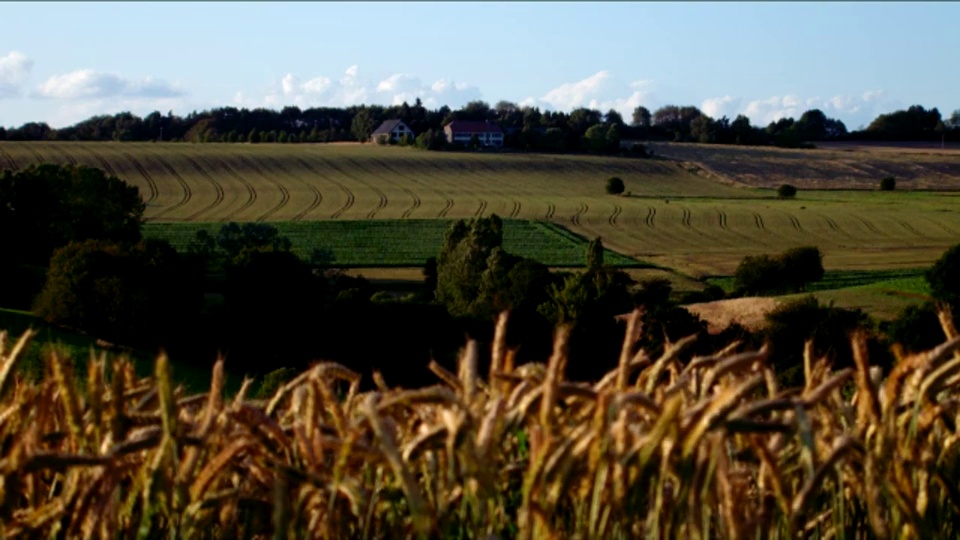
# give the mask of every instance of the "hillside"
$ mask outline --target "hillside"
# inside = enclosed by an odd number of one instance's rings
[[[816,149],[804,150],[767,147],[742,147],[723,145],[652,143],[651,146],[658,155],[687,163],[689,168],[700,167],[720,180],[752,187],[775,188],[784,183],[790,183],[801,189],[876,189],[880,179],[891,176],[897,179],[899,189],[960,190],[960,149],[955,146],[944,150],[928,145],[889,145],[850,143],[820,143]]]
[[[814,244],[823,250],[828,269],[920,268],[928,265],[960,236],[960,214],[956,213],[958,192],[806,191],[803,176],[796,176],[802,191],[795,200],[778,200],[773,191],[739,184],[775,185],[813,156],[827,164],[806,169],[835,171],[844,167],[840,151],[795,151],[669,144],[670,149],[706,159],[702,167],[688,161],[684,166],[670,160],[562,155],[432,152],[369,145],[110,143],[22,143],[0,142],[0,165],[21,167],[40,162],[83,163],[98,166],[138,186],[147,202],[146,216],[151,223],[251,221],[290,222],[328,220],[453,219],[495,214],[507,219],[551,221],[584,238],[601,237],[607,247],[625,255],[694,276],[730,274],[744,255],[779,252],[789,247]],[[960,159],[945,155],[917,156],[918,168],[946,171],[939,177],[928,175],[922,180],[899,179],[901,187],[960,188],[953,171]],[[628,192],[622,196],[606,195],[603,185],[610,175],[623,178]],[[912,157],[878,155],[875,159],[909,168]],[[728,174],[741,169],[747,171],[729,182]],[[807,183],[827,183],[827,176]]]

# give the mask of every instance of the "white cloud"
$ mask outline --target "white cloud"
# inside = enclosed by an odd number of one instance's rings
[[[436,108],[445,105],[456,108],[472,100],[481,99],[481,94],[477,88],[464,82],[441,79],[427,85],[417,76],[407,73],[395,73],[377,82],[365,78],[358,66],[352,65],[337,79],[325,76],[317,76],[302,82],[295,74],[287,74],[276,83],[260,98],[248,97],[242,91],[236,94],[234,101],[237,105],[253,107],[262,106],[279,107],[290,105],[304,107],[325,106],[338,107],[365,104],[397,105],[405,102],[413,104],[417,98],[421,99],[425,107]]]
[[[18,51],[12,51],[0,57],[0,98],[16,96],[20,93],[20,87],[33,67],[33,61]]]
[[[50,100],[55,105],[45,108],[44,116],[41,120],[56,128],[72,125],[96,115],[107,114],[115,114],[125,110],[142,117],[154,111],[165,113],[171,110],[180,116],[194,110],[201,110],[206,108],[223,106],[223,103],[192,103],[181,97],[162,98],[120,97],[109,98],[57,100]]]
[[[827,98],[817,96],[803,97],[792,94],[752,100],[745,103],[741,98],[730,96],[708,98],[701,103],[701,111],[714,118],[725,116],[732,118],[740,113],[750,118],[752,124],[763,126],[783,118],[791,118],[798,119],[805,111],[816,108],[824,112],[828,117],[839,118],[848,124],[849,129],[855,128],[858,124],[870,121],[878,115],[895,109],[899,103],[887,98],[883,90],[870,90],[858,95],[838,95]]]
[[[176,85],[150,77],[138,80],[127,78],[118,74],[98,72],[90,69],[83,69],[51,77],[37,88],[35,93],[38,97],[64,99],[100,99],[104,98],[155,99],[165,99],[183,96],[184,92]]]
[[[733,118],[738,114],[741,109],[741,99],[728,95],[722,97],[710,98],[703,101],[700,108],[704,113],[713,118],[719,118],[726,116],[729,118]]]
[[[613,109],[626,117],[630,116],[635,108],[642,105],[650,108],[658,101],[652,90],[653,81],[643,79],[624,84],[611,75],[608,71],[603,70],[579,81],[563,84],[549,91],[538,100],[527,98],[521,105],[541,106],[547,109],[567,111],[580,107],[586,107],[603,111]]]

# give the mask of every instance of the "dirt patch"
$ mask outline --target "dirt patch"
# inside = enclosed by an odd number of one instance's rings
[[[780,302],[776,299],[764,297],[748,297],[694,304],[686,306],[688,310],[708,323],[708,331],[712,334],[718,333],[727,327],[731,322],[737,322],[752,331],[758,330],[764,326],[766,314],[778,306]]]

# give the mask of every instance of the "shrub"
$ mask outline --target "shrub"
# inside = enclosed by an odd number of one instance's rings
[[[805,246],[788,250],[779,256],[783,268],[782,280],[784,284],[792,290],[798,292],[803,291],[807,283],[819,281],[823,278],[824,270],[822,263],[822,254],[818,248],[811,246]]]
[[[797,192],[797,188],[789,184],[784,184],[779,187],[777,191],[778,197],[783,198],[794,198]]]
[[[734,287],[739,295],[755,295],[777,291],[782,288],[780,278],[783,271],[783,266],[781,261],[768,255],[744,257],[734,273]]]
[[[618,177],[612,177],[607,180],[606,187],[606,193],[614,195],[618,195],[623,193],[625,189],[624,182]]]
[[[891,191],[895,190],[896,185],[896,181],[894,177],[886,177],[881,180],[880,185],[880,189],[883,191]]]
[[[960,243],[946,250],[927,272],[925,277],[930,287],[933,297],[939,300],[947,302],[955,307],[960,305]]]
[[[821,305],[814,296],[807,296],[798,300],[781,305],[766,315],[767,326],[763,333],[771,348],[771,356],[774,370],[785,385],[801,384],[803,377],[803,356],[804,342],[812,339],[814,359],[825,357],[832,362],[834,369],[840,369],[853,365],[853,355],[850,343],[850,334],[857,330],[867,330],[871,327],[869,317],[859,309],[852,310],[835,307],[831,304]]]
[[[738,293],[742,295],[768,294],[786,292],[802,292],[808,283],[819,281],[823,278],[822,254],[818,248],[811,246],[790,249],[776,257],[766,255],[745,257],[736,270],[734,286]]]

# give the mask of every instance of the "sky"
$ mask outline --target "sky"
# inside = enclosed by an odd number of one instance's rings
[[[224,106],[268,108],[412,103],[418,96],[430,109],[445,105],[456,108],[479,98],[493,105],[500,100],[565,112],[581,106],[621,112],[627,120],[636,106],[695,105],[714,118],[744,114],[760,126],[816,107],[855,130],[880,114],[917,104],[938,108],[945,117],[960,107],[960,30],[960,3],[879,2],[746,3],[560,2],[289,3],[221,2],[0,3],[0,126],[12,127],[36,120],[61,128],[94,115],[129,111],[142,116],[156,110],[178,114]]]

